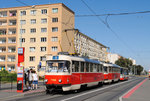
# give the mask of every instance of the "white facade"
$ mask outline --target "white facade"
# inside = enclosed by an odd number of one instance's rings
[[[132,61],[133,65],[136,65],[136,60],[135,60],[131,58],[128,58]]]
[[[115,60],[116,62],[120,57],[120,55],[118,54],[108,53],[108,61],[111,63],[115,64]]]
[[[91,59],[96,59],[102,61],[107,61],[107,47],[96,41],[85,35],[81,33],[76,33],[74,37],[74,46],[75,48],[77,53],[80,53],[80,56],[87,56]]]

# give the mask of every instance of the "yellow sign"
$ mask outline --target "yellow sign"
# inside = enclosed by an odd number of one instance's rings
[[[51,81],[56,81],[56,79],[51,79]]]

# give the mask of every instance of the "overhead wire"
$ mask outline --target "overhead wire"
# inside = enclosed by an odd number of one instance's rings
[[[111,13],[105,14],[101,14],[87,15],[77,15],[74,17],[89,17],[102,16],[115,16],[124,15],[128,15],[139,14],[150,13],[150,11],[139,11],[137,12],[132,12],[118,13]]]
[[[94,14],[93,16],[97,17],[99,21],[103,23],[116,37],[116,38],[120,40],[120,43],[121,41],[123,45],[124,44],[130,52],[135,53],[135,52],[131,47],[127,45],[125,41],[119,37],[119,36],[110,26],[107,21],[108,17],[111,15],[119,15],[117,14],[103,14],[103,16],[106,15],[104,16],[108,15],[107,16],[105,20],[104,22],[99,16],[98,17],[95,11],[83,0],[81,0],[86,7]],[[120,13],[120,15],[131,14],[136,14],[134,13]],[[135,12],[138,13],[148,13],[149,12],[150,14],[150,11],[146,11],[144,12]],[[142,63],[142,60],[139,54],[135,56],[139,57],[141,60]]]

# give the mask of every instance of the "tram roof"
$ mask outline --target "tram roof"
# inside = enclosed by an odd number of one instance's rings
[[[69,60],[70,59],[76,61],[80,61],[93,63],[100,64],[101,64],[103,63],[97,60],[94,60],[86,58],[76,56],[64,55],[55,55],[59,57],[59,59],[53,59],[53,56],[51,56],[48,58],[46,59],[49,60]]]
[[[105,66],[109,66],[121,68],[121,67],[115,64],[109,63],[101,63]]]

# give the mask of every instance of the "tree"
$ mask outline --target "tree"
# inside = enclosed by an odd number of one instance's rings
[[[141,75],[142,70],[143,72],[143,67],[141,65],[137,65],[135,66],[137,73],[137,75]]]
[[[122,58],[119,58],[116,62],[115,60],[115,64],[116,64],[122,67],[126,67],[126,68],[130,69],[133,64],[131,60],[126,58],[120,57]]]

